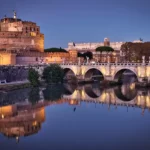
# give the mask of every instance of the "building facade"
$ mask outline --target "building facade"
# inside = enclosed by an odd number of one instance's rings
[[[68,48],[67,48],[68,50],[71,49],[75,48],[76,50],[81,51],[83,52],[88,50],[95,51],[96,48],[100,46],[109,46],[113,48],[114,50],[119,51],[120,51],[122,44],[126,43],[124,42],[110,42],[110,41],[107,37],[106,39],[105,37],[104,42],[92,43],[76,43],[72,42],[68,43]]]
[[[35,24],[37,23],[26,21],[22,21],[22,20],[17,18],[15,11],[14,14],[13,18],[6,17],[6,16],[2,19],[0,21],[0,50],[13,51],[11,50],[20,51],[30,51],[28,50],[43,52],[44,50],[44,33],[43,35],[40,31],[40,27]]]
[[[93,59],[97,62],[106,62],[110,61],[112,62],[116,62],[120,61],[121,48],[122,44],[126,43],[124,42],[110,42],[110,41],[107,37],[106,39],[105,37],[104,42],[94,43],[76,43],[72,42],[68,43],[68,47],[67,50],[73,49],[80,53],[84,53],[88,51],[92,52],[93,56]],[[102,46],[109,46],[113,48],[114,50],[114,52],[112,53],[103,52],[102,54],[98,52],[96,52],[96,48]]]
[[[77,53],[73,50],[69,50],[68,52],[44,52],[44,36],[45,35],[40,32],[40,28],[36,23],[29,21],[24,21],[20,19],[17,18],[17,15],[15,11],[12,18],[8,17],[5,16],[4,18],[0,20],[0,65],[6,65],[25,64],[29,64],[50,63],[61,63],[65,61],[70,61],[70,60],[74,61],[77,57]]]

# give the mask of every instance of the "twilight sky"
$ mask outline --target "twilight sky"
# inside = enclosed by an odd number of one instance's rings
[[[144,39],[144,41],[150,41],[150,0],[0,0],[1,3],[0,8],[0,17],[2,18],[5,14],[8,16],[12,16],[12,10],[14,9],[17,11],[18,17],[23,20],[32,21],[36,22],[41,28],[41,32],[45,34],[45,48],[52,47],[61,47],[66,48],[68,43],[72,41],[75,42],[102,42],[105,37],[109,37],[111,41],[129,41],[138,40],[140,37]]]

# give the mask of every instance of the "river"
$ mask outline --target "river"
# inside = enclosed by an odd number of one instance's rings
[[[150,149],[150,95],[150,90],[146,89],[136,89],[135,84],[131,83],[126,85],[109,88],[105,88],[105,89],[98,84],[91,84],[77,87],[73,85],[66,84],[62,85],[52,85],[45,88],[23,89],[7,92],[0,92],[0,146],[2,150],[25,150],[29,149],[42,150],[58,150],[62,149],[67,150],[106,150],[110,149],[119,150],[145,150]]]

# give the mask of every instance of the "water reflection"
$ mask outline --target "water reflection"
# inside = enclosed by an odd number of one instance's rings
[[[19,142],[19,137],[24,136],[28,136],[37,133],[41,128],[42,123],[45,121],[45,111],[44,107],[38,108],[32,108],[32,106],[30,104],[26,105],[19,105],[15,104],[17,105],[12,105],[0,107],[0,117],[1,115],[0,124],[0,131],[3,135],[8,137],[9,138],[16,138],[16,141]]]
[[[3,92],[0,93],[0,132],[5,136],[9,138],[15,138],[17,142],[19,142],[19,138],[23,136],[27,136],[35,134],[42,128],[42,125],[45,121],[46,116],[45,111],[46,106],[66,103],[70,105],[68,106],[73,106],[72,109],[75,113],[77,110],[77,106],[83,103],[87,103],[91,102],[99,105],[103,104],[107,104],[109,109],[112,104],[116,108],[121,106],[129,108],[130,107],[134,107],[141,108],[141,112],[143,116],[145,109],[150,109],[150,95],[149,90],[143,89],[145,90],[140,90],[136,89],[134,83],[129,84],[112,88],[103,89],[97,84],[81,86],[76,87],[67,84],[63,85],[52,85],[45,88],[26,89],[8,92],[9,93]]]

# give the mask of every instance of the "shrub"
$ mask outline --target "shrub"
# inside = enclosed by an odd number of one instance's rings
[[[63,70],[58,64],[51,64],[51,65],[45,68],[43,72],[43,79],[44,79],[46,83],[50,84],[51,83],[59,83],[63,81],[63,73],[64,75]]]
[[[28,74],[28,79],[33,87],[35,87],[39,85],[39,75],[38,71],[34,70],[36,69],[30,68]]]

